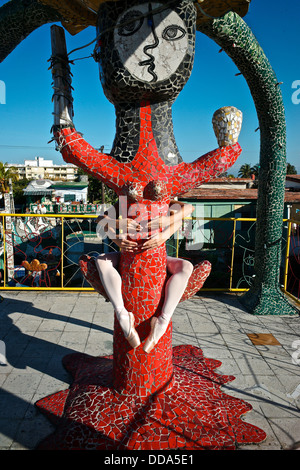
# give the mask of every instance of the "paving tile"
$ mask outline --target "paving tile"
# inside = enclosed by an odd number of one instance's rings
[[[0,311],[0,324],[7,347],[7,365],[0,368],[0,449],[34,449],[37,442],[51,433],[53,429],[49,422],[38,412],[34,405],[36,400],[57,391],[68,388],[71,378],[61,362],[65,355],[78,351],[94,356],[111,355],[113,350],[113,327],[114,321],[112,305],[98,295],[86,293],[54,293],[40,294],[28,292],[3,292],[7,308]],[[292,362],[298,358],[296,341],[300,340],[300,317],[257,317],[246,312],[239,302],[237,295],[226,295],[215,296],[202,295],[182,303],[176,310],[173,320],[173,345],[189,344],[201,347],[206,357],[219,360],[223,363],[217,370],[219,374],[235,376],[234,380],[222,387],[225,393],[245,400],[253,406],[253,410],[245,415],[244,420],[267,431],[267,440],[259,445],[242,446],[242,450],[276,450],[289,448],[300,440],[299,420],[300,402],[300,364]],[[281,345],[262,344],[255,346],[247,335],[259,333],[273,335]]]
[[[9,374],[9,375],[5,381],[2,386],[2,390],[9,392],[13,394],[16,393],[17,395],[22,397],[27,395],[29,390],[35,390],[39,384],[41,380],[41,376],[38,372],[34,373],[21,373],[15,369]]]
[[[11,419],[1,418],[0,416],[0,449],[3,450],[7,450],[11,449],[11,447],[14,441],[14,439],[17,433],[18,428],[20,425],[22,420]]]
[[[277,340],[273,334],[269,333],[249,333],[247,335],[251,341],[254,345],[280,345],[279,341]]]
[[[298,446],[298,450],[300,447],[300,421],[299,417],[297,418],[273,418],[269,420],[269,421],[274,433],[281,444],[281,449],[288,449],[292,448],[296,443]]]

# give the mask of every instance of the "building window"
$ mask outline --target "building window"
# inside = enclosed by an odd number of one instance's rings
[[[76,196],[73,194],[65,194],[64,197],[64,202],[68,202],[71,201],[71,202],[76,200]]]

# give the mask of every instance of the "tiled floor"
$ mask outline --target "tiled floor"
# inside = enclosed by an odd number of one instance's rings
[[[37,443],[52,432],[53,427],[34,405],[37,400],[58,391],[68,388],[70,377],[61,364],[62,358],[69,353],[78,351],[93,355],[106,355],[112,353],[112,337],[113,318],[111,305],[95,293],[11,292],[2,292],[4,300],[0,305],[0,346],[6,347],[6,364],[0,366],[0,449],[34,449]],[[219,374],[234,375],[236,379],[223,387],[226,393],[245,400],[253,406],[253,410],[245,415],[244,420],[261,428],[267,433],[267,438],[262,444],[243,446],[242,449],[280,450],[295,447],[300,441],[300,316],[253,316],[245,311],[235,295],[201,295],[179,305],[173,317],[173,345],[189,344],[201,347],[206,357],[222,360],[222,365],[218,370]]]

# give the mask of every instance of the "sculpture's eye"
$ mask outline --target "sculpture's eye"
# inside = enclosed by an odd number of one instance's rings
[[[173,41],[178,40],[185,36],[186,32],[183,28],[177,25],[170,25],[165,28],[162,34],[162,37],[167,40],[169,41]]]
[[[143,23],[144,18],[140,11],[130,11],[124,15],[119,24],[118,30],[118,34],[121,36],[129,36],[133,34],[139,30]]]

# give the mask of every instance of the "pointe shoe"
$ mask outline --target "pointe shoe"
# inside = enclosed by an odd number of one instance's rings
[[[154,338],[154,335],[155,327],[157,323],[157,317],[153,317],[151,320],[151,330],[149,335],[147,338],[143,347],[143,349],[146,353],[150,353],[154,347],[157,343]]]
[[[130,312],[128,312],[129,316],[130,324],[130,330],[128,336],[125,336],[126,339],[132,347],[134,349],[140,345],[141,343],[139,336],[134,326],[134,315]]]

